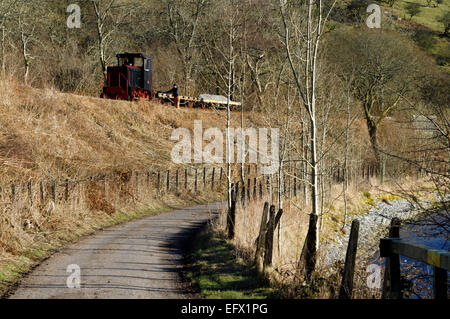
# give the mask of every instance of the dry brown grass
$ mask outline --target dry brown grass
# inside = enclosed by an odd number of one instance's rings
[[[0,295],[19,278],[20,274],[27,271],[31,266],[50,254],[56,248],[81,236],[93,233],[98,229],[156,212],[194,204],[221,200],[223,191],[220,186],[213,191],[208,187],[204,189],[199,186],[199,191],[195,194],[191,191],[193,187],[191,179],[187,190],[182,187],[177,191],[173,189],[169,191],[162,188],[158,191],[156,187],[154,178],[147,179],[145,174],[136,175],[129,173],[104,180],[84,181],[71,185],[69,199],[65,200],[64,188],[58,187],[55,201],[47,192],[45,199],[41,201],[39,188],[33,188],[31,205],[27,190],[22,187],[17,188],[16,199],[12,200],[9,196],[3,196],[0,201]]]
[[[188,190],[184,191],[156,194],[154,188],[146,186],[144,173],[176,168],[170,159],[170,151],[174,143],[169,138],[174,128],[183,127],[193,130],[194,120],[202,120],[204,128],[212,127],[225,128],[225,113],[197,112],[185,109],[177,110],[168,105],[146,102],[113,101],[60,93],[52,89],[37,89],[21,86],[14,81],[2,80],[0,84],[0,285],[17,277],[17,273],[26,270],[29,266],[49,253],[47,249],[52,249],[67,241],[105,226],[138,216],[137,211],[154,211],[218,198],[220,192],[206,192],[202,195],[194,194],[191,174]],[[280,231],[275,234],[274,267],[285,278],[292,278],[296,271],[296,265],[303,244],[307,226],[309,208],[298,198],[286,201]],[[261,217],[263,202],[257,202],[244,209],[239,208],[237,215],[237,252],[244,258],[251,259]],[[323,239],[331,238],[340,228],[343,206],[341,185],[334,185],[326,197],[322,231]],[[72,186],[69,202],[65,203],[60,186],[56,201],[47,199],[41,204],[37,186],[40,181],[60,183],[66,179],[84,181]],[[363,162],[371,158],[366,131],[362,121],[356,121],[353,129],[352,152],[358,155],[356,161]],[[348,193],[350,217],[364,209],[363,192],[376,192],[374,185],[365,181],[351,186]],[[248,126],[259,127],[264,126],[264,116],[250,114],[245,116]],[[103,183],[86,181],[91,176],[113,176],[121,181]],[[28,181],[32,181],[34,205],[30,206],[26,185]],[[10,198],[10,186],[13,182],[17,187],[17,200],[13,203]],[[131,172],[140,171],[140,187],[136,187]],[[341,147],[336,147],[332,154],[342,154]],[[202,185],[201,171],[199,171],[198,184]],[[183,185],[183,175],[180,171],[180,185]],[[161,173],[161,182],[165,182],[165,174]],[[49,192],[47,183],[45,191]],[[241,124],[236,120],[235,125]]]
[[[318,261],[316,271],[311,282],[306,282],[299,268],[298,264],[307,233],[310,209],[303,201],[301,194],[295,198],[284,198],[284,213],[274,235],[273,270],[268,276],[274,286],[278,287],[285,298],[337,298],[342,278],[341,273],[343,269],[344,259],[331,266],[326,264],[323,250],[319,250]],[[348,208],[347,223],[367,212],[378,202],[384,200],[391,201],[401,197],[399,184],[405,189],[411,191],[424,188],[427,183],[411,177],[406,177],[400,181],[394,181],[380,185],[380,181],[375,178],[367,180],[360,179],[350,184],[347,192]],[[245,208],[238,203],[236,214],[234,246],[236,255],[251,266],[255,257],[256,239],[259,234],[260,226],[264,204],[264,200],[251,201]],[[342,189],[342,184],[333,184],[326,198],[320,235],[321,245],[334,240],[337,236],[346,235],[342,228],[344,217],[344,203]],[[368,253],[358,254],[355,272],[354,287],[354,298],[380,298],[380,292],[368,288],[366,267],[370,264],[376,247],[369,250],[366,246]],[[226,226],[226,212],[224,211],[215,226],[219,230],[225,231]],[[276,201],[272,203],[277,205]]]
[[[278,233],[278,227],[274,237],[273,267],[281,273],[291,273],[296,267],[302,248],[307,229],[307,223],[309,216],[303,211],[292,206],[283,213]],[[243,252],[240,256],[250,260],[254,258],[256,238],[258,238],[264,203],[262,200],[249,203],[244,209],[239,203],[236,214],[235,244],[238,249]]]
[[[170,150],[175,142],[169,140],[172,129],[179,126],[192,127],[194,119],[202,119],[205,126],[223,127],[225,122],[221,114],[210,114],[174,109],[170,106],[147,102],[134,103],[106,100],[60,93],[51,89],[37,89],[21,86],[12,81],[2,80],[0,86],[0,294],[24,272],[60,245],[104,227],[157,211],[221,199],[223,188],[219,187],[213,192],[208,185],[204,192],[199,171],[199,192],[194,194],[192,171],[190,171],[188,189],[184,190],[184,175],[180,171],[180,189],[167,192],[162,187],[159,193],[155,187],[156,177],[154,173],[148,180],[146,173],[161,170],[161,184],[165,183],[165,170],[176,168],[170,159]],[[67,177],[70,181],[69,197],[66,203],[64,181]],[[51,188],[52,182],[56,182],[56,199],[52,199]],[[14,182],[16,190],[15,201],[11,197],[11,186]],[[31,204],[27,186],[28,181],[32,183]],[[43,182],[44,198],[42,202],[39,184]],[[94,181],[89,180],[89,176],[96,176]]]
[[[52,179],[68,177],[72,178],[89,176],[101,172],[110,172],[116,169],[126,170],[166,168],[170,165],[170,151],[175,142],[169,140],[172,130],[181,126],[192,129],[194,120],[202,120],[204,127],[225,127],[224,113],[206,113],[189,110],[176,110],[171,106],[148,102],[131,103],[124,101],[115,101],[60,93],[51,89],[38,89],[20,86],[16,82],[3,80],[0,85],[0,181],[8,182],[23,176]]]

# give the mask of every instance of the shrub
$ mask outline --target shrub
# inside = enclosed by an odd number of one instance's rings
[[[347,7],[350,17],[351,20],[357,22],[364,22],[365,20],[366,10],[367,8],[372,2],[368,0],[352,0],[350,4]]]
[[[425,30],[419,30],[414,34],[413,38],[415,42],[416,42],[418,46],[425,50],[429,50],[433,48],[436,44],[437,42],[436,40],[431,33]]]
[[[446,12],[442,17],[438,19],[438,22],[441,22],[443,24],[444,28],[444,34],[448,34],[450,30],[450,12]]]
[[[407,4],[405,8],[408,13],[409,15],[410,13],[410,19],[412,19],[414,15],[415,16],[420,13],[421,9],[421,6],[419,4],[410,2],[410,3]]]

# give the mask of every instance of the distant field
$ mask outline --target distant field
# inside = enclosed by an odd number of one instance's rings
[[[427,27],[439,32],[444,32],[443,24],[437,21],[446,12],[450,11],[450,0],[443,0],[443,3],[438,5],[437,7],[433,7],[434,3],[428,8],[426,0],[410,0],[406,1],[400,0],[394,4],[393,9],[393,13],[400,17],[404,19],[410,19],[410,15],[408,14],[405,8],[407,4],[412,2],[420,4],[422,7],[420,13],[412,18],[412,21],[419,23]]]

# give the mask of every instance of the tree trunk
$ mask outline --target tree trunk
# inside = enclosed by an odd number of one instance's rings
[[[309,228],[306,240],[306,276],[309,280],[313,271],[314,271],[316,263],[317,253],[319,246],[318,213],[318,169],[318,165],[316,157],[316,130],[315,115],[313,111],[313,115],[310,124],[311,133],[310,137],[311,157],[310,163],[311,169],[311,200],[312,210],[310,216]]]
[[[2,26],[2,41],[1,45],[2,49],[2,62],[1,66],[2,74],[4,77],[6,69],[5,56],[5,28],[6,27]]]
[[[370,117],[366,117],[367,124],[368,130],[369,135],[377,166],[378,167],[381,162],[380,157],[378,142],[377,137],[377,130],[378,128],[376,122]]]

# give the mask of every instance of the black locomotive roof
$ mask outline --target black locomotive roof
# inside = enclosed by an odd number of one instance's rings
[[[140,53],[130,53],[124,52],[126,53],[121,53],[116,55],[117,58],[128,57],[141,57],[146,59],[150,59],[150,56]]]

